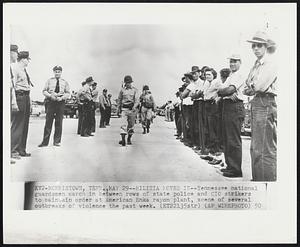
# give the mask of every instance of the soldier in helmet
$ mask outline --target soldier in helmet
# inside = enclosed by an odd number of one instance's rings
[[[145,85],[143,88],[143,91],[140,97],[141,107],[141,119],[143,130],[143,134],[149,133],[150,126],[152,117],[153,116],[153,112],[155,108],[155,105],[153,97],[149,89],[149,86]],[[146,131],[147,129],[147,133]]]
[[[126,144],[126,135],[128,135],[127,138],[127,144],[131,146],[131,138],[134,132],[134,125],[137,111],[139,103],[138,90],[134,87],[132,86],[132,82],[133,82],[132,78],[129,74],[124,77],[124,86],[121,90],[119,94],[118,101],[118,108],[120,113],[121,111],[121,128],[120,130],[121,140],[119,143],[120,145],[125,146]]]

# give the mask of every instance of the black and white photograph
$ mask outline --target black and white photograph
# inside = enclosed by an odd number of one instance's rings
[[[294,201],[296,180],[295,118],[296,100],[296,8],[296,4],[221,4],[109,4],[101,3],[87,4],[5,3],[4,8],[4,70],[3,90],[4,184],[4,198],[13,190],[13,195],[7,203],[17,210],[43,210],[48,213],[80,210],[89,215],[91,209],[103,213],[118,209],[141,210],[181,210],[201,213],[196,217],[205,217],[217,210],[226,210],[228,221],[239,211],[248,214],[250,224],[254,226],[259,213],[277,209],[284,200],[280,195],[285,188],[294,187],[289,200]],[[119,243],[215,243],[222,242],[222,239],[184,237],[173,240],[121,235],[115,239],[94,232],[72,240],[73,233],[65,233],[65,237],[42,233],[36,238],[24,237],[25,242],[21,242],[23,229],[19,227],[21,237],[17,241],[12,232],[16,219],[16,215],[7,228],[7,238],[9,243],[86,243]],[[290,233],[287,238],[272,235],[270,229],[262,239],[248,236],[243,240],[224,237],[224,243],[248,242],[293,241]],[[291,234],[294,225],[290,222],[289,229]]]

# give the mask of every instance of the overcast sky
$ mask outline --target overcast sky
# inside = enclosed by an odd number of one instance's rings
[[[19,50],[28,50],[32,59],[28,71],[35,86],[32,90],[32,100],[44,100],[41,92],[46,80],[52,76],[52,68],[56,65],[61,65],[63,69],[62,77],[70,83],[71,89],[77,91],[82,83],[88,76],[92,76],[99,86],[100,91],[105,87],[116,98],[120,89],[121,83],[125,75],[131,75],[138,90],[145,84],[149,85],[157,104],[161,105],[170,99],[174,101],[176,89],[182,84],[181,78],[184,73],[190,70],[193,65],[202,66],[206,65],[214,68],[218,71],[228,65],[227,57],[232,53],[240,53],[242,57],[242,68],[247,74],[255,59],[246,40],[251,38],[256,31],[266,29],[268,23],[270,33],[274,36],[278,32],[275,19],[276,12],[268,11],[257,12],[245,9],[238,11],[235,16],[228,19],[226,13],[211,11],[205,16],[200,16],[195,24],[183,25],[90,25],[74,25],[66,23],[62,26],[48,24],[42,25],[11,25],[11,43],[19,45]],[[255,18],[249,19],[255,12]]]

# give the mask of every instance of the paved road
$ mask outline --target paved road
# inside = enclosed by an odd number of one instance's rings
[[[27,151],[33,155],[29,158],[23,158],[14,165],[12,165],[12,177],[14,181],[97,181],[102,182],[127,181],[220,181],[233,180],[224,177],[218,173],[216,169],[203,160],[191,149],[185,146],[174,137],[174,122],[167,122],[161,117],[157,117],[154,121],[150,134],[143,135],[141,125],[136,125],[132,146],[121,147],[118,143],[119,139],[119,124],[120,120],[117,118],[111,118],[111,126],[104,129],[97,129],[94,137],[85,138],[76,135],[77,119],[64,119],[63,128],[62,147],[53,147],[51,138],[49,147],[39,148],[36,146],[42,141],[42,137],[45,117],[32,117],[30,122]],[[243,166],[244,178],[239,180],[251,180],[249,149],[250,139],[246,137],[243,140]]]

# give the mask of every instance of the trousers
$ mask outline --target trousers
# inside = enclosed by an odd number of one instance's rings
[[[95,102],[91,102],[91,131],[94,132],[95,132],[96,124],[95,112],[96,110],[96,104]]]
[[[150,126],[151,121],[153,114],[152,108],[147,108],[143,106],[141,108],[141,117],[142,127],[145,128],[149,128]]]
[[[174,115],[175,123],[178,137],[179,136],[181,136],[182,132],[182,127],[181,123],[182,119],[180,118],[182,118],[180,109],[179,107],[175,107],[174,109],[175,117]]]
[[[61,141],[62,131],[63,117],[65,105],[65,101],[56,102],[58,101],[51,101],[47,103],[46,123],[45,121],[45,123],[43,139],[42,144],[47,145],[49,144],[49,141],[52,129],[53,121],[55,118],[55,125],[54,138],[53,142],[56,143],[60,143]]]
[[[183,105],[183,109],[184,127],[184,131],[185,129],[184,135],[184,139],[189,142],[192,143],[192,105]]]
[[[106,115],[106,109],[104,109],[104,108],[100,106],[100,122],[99,127],[105,127]]]
[[[234,102],[228,98],[223,101],[222,127],[223,131],[222,130],[223,137],[224,151],[225,161],[227,165],[227,169],[239,174],[242,174],[241,166],[242,164],[242,149],[241,130],[245,115],[245,111],[244,106],[242,101]]]
[[[18,112],[12,112],[11,117],[11,151],[12,153],[17,152],[26,152],[26,148],[27,142],[28,132],[30,113],[30,98],[29,93],[27,94],[20,94],[16,92],[16,99],[19,110]]]
[[[193,102],[192,111],[192,138],[193,144],[194,146],[198,146],[200,145],[199,140],[199,115],[198,117],[199,111],[199,100]]]
[[[134,132],[134,127],[136,116],[136,112],[127,108],[122,108],[121,117],[121,121],[120,134],[133,134]]]
[[[205,104],[203,100],[199,100],[198,103],[198,120],[199,138],[199,145],[201,150],[204,151],[206,149],[205,142],[205,124],[204,126],[205,120]]]
[[[83,112],[82,108],[83,110],[83,106],[82,104],[78,104],[78,121],[77,134],[81,135],[79,134],[81,134],[81,129],[83,116]]]
[[[219,134],[219,123],[220,119],[219,116],[218,105],[213,101],[208,100],[210,101],[205,101],[205,125],[206,135],[205,139],[206,141],[206,145],[210,152],[213,153],[218,152],[220,148],[220,142],[218,138]]]
[[[82,106],[82,116],[81,129],[80,134],[83,135],[89,135],[91,134],[92,126],[92,108],[91,103],[93,102],[85,102]]]
[[[110,122],[111,114],[111,109],[112,111],[111,106],[107,106],[109,107],[106,107],[106,112],[105,116],[106,115],[105,123],[107,126]]]
[[[277,105],[274,96],[266,95],[256,95],[251,102],[251,130],[252,134],[250,151],[251,157],[252,172],[252,176],[254,181],[276,181],[277,177],[276,173],[277,165]]]

